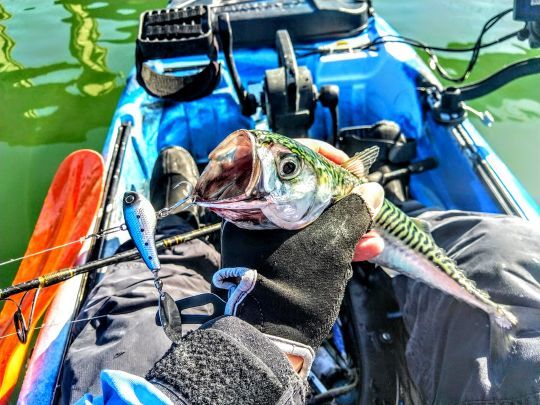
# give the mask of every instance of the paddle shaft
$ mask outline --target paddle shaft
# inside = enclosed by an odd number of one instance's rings
[[[67,280],[80,274],[85,274],[105,266],[131,260],[135,260],[140,258],[140,252],[135,248],[114,255],[106,258],[96,260],[76,267],[65,269],[38,277],[31,280],[14,285],[8,287],[0,290],[0,300],[3,300],[13,295],[34,289],[50,286]],[[162,240],[156,243],[156,248],[159,250],[176,246],[194,239],[205,236],[217,231],[221,228],[221,224],[218,223],[185,233],[176,235]]]

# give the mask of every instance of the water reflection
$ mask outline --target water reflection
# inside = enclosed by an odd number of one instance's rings
[[[71,4],[64,4],[64,8],[71,14],[71,31],[69,48],[73,56],[79,61],[83,71],[77,83],[79,90],[84,94],[91,96],[97,96],[105,94],[112,90],[115,86],[115,79],[117,74],[110,72],[106,64],[107,49],[97,44],[100,35],[96,18],[92,18],[91,12],[81,4],[69,3]]]
[[[6,27],[0,24],[0,74],[4,72],[8,72],[21,69],[24,67],[11,57],[11,52],[15,44],[15,43],[6,33]],[[0,21],[7,20],[11,18],[11,14],[0,4]],[[17,85],[25,87],[28,87],[32,84],[28,81],[24,80]]]
[[[11,51],[14,45],[14,41],[5,33],[5,27],[0,24],[0,72],[15,70],[20,69],[22,66],[11,58]],[[0,3],[0,21],[8,20],[11,16]]]
[[[93,129],[106,127],[124,85],[125,73],[133,63],[133,49],[140,12],[153,7],[159,7],[162,2],[150,2],[124,1],[120,3],[76,1],[65,0],[46,5],[38,1],[33,8],[16,3],[0,6],[0,140],[12,145],[33,145],[63,142],[83,142]],[[17,50],[17,43],[23,24],[37,35],[51,36],[46,47],[55,61],[42,64],[35,62],[40,59],[24,52],[24,61],[12,57]],[[69,39],[67,45],[65,35],[56,35],[56,28],[50,32],[45,20],[41,21],[41,10],[45,10],[47,17],[69,26]],[[61,56],[67,49],[71,58]],[[100,25],[106,26],[106,33],[101,32]],[[108,51],[114,47],[115,54],[111,56]],[[44,50],[36,48],[36,55]],[[116,68],[110,68],[112,59]]]

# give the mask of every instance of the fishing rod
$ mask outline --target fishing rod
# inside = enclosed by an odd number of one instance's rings
[[[56,272],[44,275],[0,290],[0,300],[4,300],[16,294],[39,288],[47,287],[65,281],[78,275],[88,273],[105,266],[122,262],[139,259],[141,256],[138,249],[134,248],[106,258],[94,260],[83,265],[71,268],[63,269]],[[206,236],[217,231],[221,228],[221,223],[210,225],[185,233],[172,236],[162,240],[156,243],[156,249],[159,250],[179,245],[200,237]]]
[[[97,233],[93,233],[75,240],[51,247],[22,256],[10,259],[0,262],[0,267],[5,265],[32,257],[40,255],[78,243],[82,245],[86,241],[90,239],[95,239],[99,241],[103,244],[104,238],[106,236],[121,231],[125,231],[128,229],[125,223],[120,225],[105,229]],[[182,206],[183,206],[181,210],[185,210],[195,204],[195,198],[191,196],[193,187],[190,183],[183,181],[174,186],[174,189],[184,184],[188,186],[188,197],[180,200],[170,207],[164,207],[155,213],[158,220],[160,220],[170,215],[178,210]],[[99,248],[100,253],[103,248]],[[107,207],[108,205],[103,206]]]

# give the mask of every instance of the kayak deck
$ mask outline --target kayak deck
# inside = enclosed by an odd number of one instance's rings
[[[425,110],[417,88],[420,80],[438,83],[412,48],[405,44],[388,43],[377,47],[351,53],[315,54],[297,59],[299,64],[304,64],[312,71],[314,83],[319,87],[333,83],[340,87],[339,115],[341,128],[372,124],[380,120],[391,120],[399,124],[407,137],[416,139],[418,158],[436,157],[438,168],[412,177],[411,188],[414,197],[427,206],[498,213],[507,211],[529,218],[537,217],[540,210],[517,180],[468,121],[457,127],[439,125]],[[221,82],[212,95],[192,102],[177,103],[149,96],[138,84],[132,73],[118,105],[103,153],[107,155],[122,122],[131,121],[133,128],[121,173],[121,180],[115,200],[112,227],[122,223],[120,198],[124,190],[134,190],[148,195],[149,179],[155,159],[162,148],[171,145],[181,146],[189,150],[199,164],[204,164],[210,151],[232,131],[242,128],[254,128],[265,129],[266,123],[263,116],[246,117],[241,114],[228,71],[224,65]],[[235,59],[241,77],[255,95],[266,70],[277,66],[277,54],[273,48],[235,49]],[[378,36],[397,33],[382,19],[375,15],[364,32],[348,41],[356,45],[366,43]],[[326,109],[317,107],[310,136],[317,139],[329,140],[331,132],[331,117]],[[201,56],[155,62],[155,70],[165,69],[172,71],[207,63]],[[490,190],[485,177],[478,169],[479,163],[505,189],[511,202],[502,203]],[[106,255],[111,254],[122,240],[107,243]],[[309,45],[316,47],[333,43],[328,41]]]

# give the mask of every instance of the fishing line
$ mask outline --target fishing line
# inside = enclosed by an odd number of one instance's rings
[[[72,268],[65,269],[14,285],[5,288],[0,290],[0,294],[3,300],[11,301],[16,307],[13,317],[13,321],[16,332],[9,335],[17,334],[19,339],[22,343],[26,343],[28,335],[29,328],[32,324],[36,304],[40,289],[52,285],[65,281],[78,275],[87,273],[102,267],[140,258],[140,252],[136,248],[121,252],[109,257],[100,259]],[[170,248],[197,238],[206,236],[221,229],[221,223],[216,223],[185,233],[171,236],[156,243],[156,248],[159,250],[163,248]],[[29,323],[27,322],[22,311],[22,307],[29,291],[36,289],[30,311]],[[162,291],[162,283],[154,272],[154,283],[161,297],[165,295]],[[24,293],[19,303],[9,297],[22,292]]]
[[[103,230],[101,232],[88,235],[75,240],[39,251],[30,254],[0,262],[0,267],[5,265],[32,257],[37,256],[78,243],[82,245],[86,241],[95,237],[96,240],[117,232],[127,230],[127,226],[124,222],[123,224]],[[177,188],[183,184],[188,185],[187,197],[180,200],[172,206],[163,208],[156,212],[156,216],[159,220],[177,212],[183,211],[194,205],[196,202],[196,198],[192,195],[193,189],[193,185],[185,180],[176,185],[173,189]],[[183,207],[181,207],[187,203],[189,204]]]
[[[169,207],[164,208],[159,210],[156,214],[157,218],[160,219],[164,218],[170,215],[175,211],[179,209],[184,204],[188,203],[189,204],[178,211],[183,211],[194,205],[196,202],[196,198],[193,194],[193,190],[194,188],[192,184],[186,181],[181,181],[172,188],[175,189],[182,185],[187,185],[188,190],[187,195],[184,199],[181,199],[176,203]]]
[[[97,259],[75,267],[67,268],[50,273],[13,285],[0,289],[0,301],[11,296],[22,292],[53,285],[67,280],[78,275],[88,273],[96,270],[102,267],[140,258],[141,256],[137,248],[133,248],[125,251],[120,252],[108,257]],[[171,236],[156,242],[156,249],[158,250],[170,248],[187,242],[194,239],[206,236],[212,233],[220,230],[221,224],[218,223],[209,225],[184,233]]]
[[[68,322],[53,322],[44,324],[33,328],[33,332],[34,331],[47,327],[52,326],[57,326],[71,324],[78,322],[80,322],[87,321],[104,317],[109,316],[109,314],[104,314],[106,315],[102,315],[86,318],[73,320]],[[14,332],[1,336],[0,335],[0,340],[2,340],[11,336],[18,335],[18,332]],[[10,301],[14,302],[13,300]]]
[[[114,227],[106,229],[98,233],[94,233],[69,242],[52,247],[23,256],[15,258],[0,262],[0,266],[2,266],[28,258],[40,255],[55,250],[67,247],[68,246],[79,243],[82,244],[87,240],[94,238],[99,239],[105,236],[116,232],[123,231],[127,229],[125,224],[121,224],[121,225]]]
[[[398,35],[389,34],[377,37],[365,44],[358,46],[347,47],[347,45],[324,46],[319,48],[296,48],[307,52],[298,55],[299,59],[316,54],[325,54],[332,53],[341,49],[352,51],[353,50],[365,50],[377,45],[388,43],[403,43],[422,50],[428,54],[429,58],[429,65],[432,70],[435,70],[445,79],[452,82],[459,83],[465,81],[470,75],[477,62],[480,52],[480,50],[501,43],[517,36],[523,30],[518,30],[510,33],[490,42],[482,43],[483,36],[504,17],[514,9],[510,8],[497,14],[489,19],[484,25],[475,43],[472,47],[456,48],[441,47],[428,45],[418,40]],[[465,70],[459,77],[452,77],[448,71],[441,65],[434,51],[449,52],[454,53],[473,52]]]

